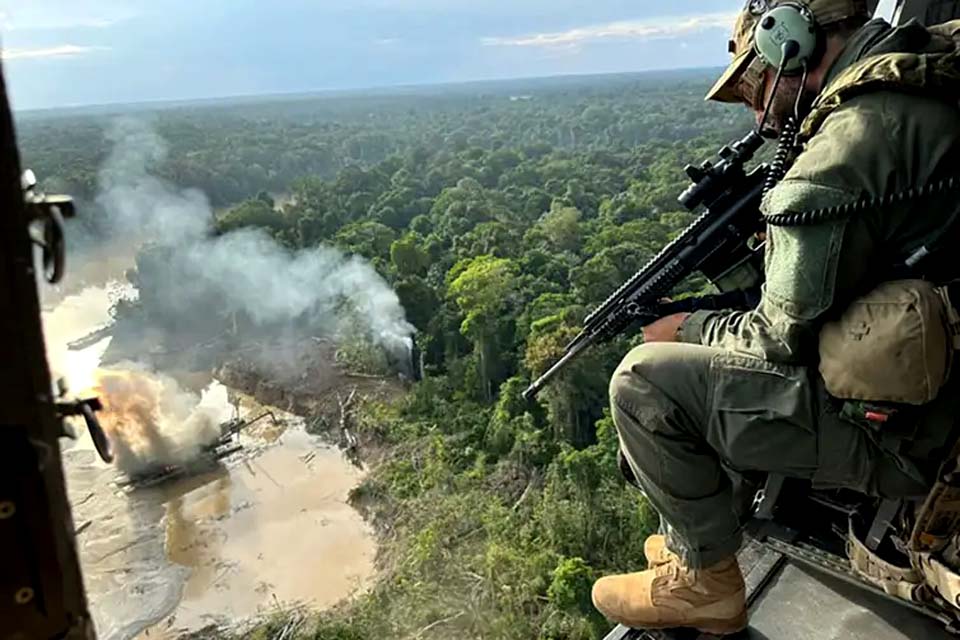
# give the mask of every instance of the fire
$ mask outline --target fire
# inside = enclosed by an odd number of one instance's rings
[[[201,448],[215,441],[220,434],[219,423],[223,418],[224,407],[212,406],[196,394],[182,390],[173,378],[159,374],[133,370],[100,370],[95,373],[96,381],[93,393],[99,396],[104,406],[98,417],[114,447],[118,467],[130,476],[152,469],[186,463],[199,454]]]
[[[130,476],[149,470],[187,462],[219,436],[219,423],[230,418],[230,406],[223,385],[213,384],[201,395],[183,390],[172,377],[143,370],[138,364],[130,363],[113,368],[101,368],[102,360],[112,338],[108,336],[83,349],[70,349],[71,343],[109,325],[111,321],[110,310],[117,299],[132,299],[137,293],[129,284],[110,281],[104,285],[87,287],[75,294],[67,295],[43,315],[48,357],[54,378],[64,377],[71,396],[98,396],[105,408],[97,415],[113,446],[118,467]]]

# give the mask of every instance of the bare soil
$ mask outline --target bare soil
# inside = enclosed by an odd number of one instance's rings
[[[389,402],[398,399],[406,392],[408,383],[398,377],[384,377],[351,372],[336,362],[336,348],[330,341],[306,338],[291,346],[289,342],[277,346],[277,352],[283,354],[282,370],[275,372],[265,371],[261,363],[262,357],[253,360],[242,355],[229,359],[215,371],[215,377],[228,386],[254,397],[261,403],[274,406],[305,417],[310,431],[328,436],[336,442],[342,445],[340,429],[344,424],[344,404],[352,397],[352,410],[365,401]],[[295,377],[284,375],[283,370],[301,372]],[[271,349],[271,345],[262,343],[260,353]],[[348,415],[345,426],[353,427]],[[288,362],[292,356],[297,362]]]

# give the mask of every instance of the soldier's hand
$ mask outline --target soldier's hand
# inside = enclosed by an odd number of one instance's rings
[[[678,331],[681,325],[690,314],[688,313],[675,313],[664,317],[644,327],[643,331],[644,343],[657,342],[676,342],[678,339]]]

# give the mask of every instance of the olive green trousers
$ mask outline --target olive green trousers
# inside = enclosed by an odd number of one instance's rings
[[[842,419],[827,397],[818,373],[805,367],[778,364],[714,348],[681,343],[650,343],[633,349],[618,367],[610,383],[611,410],[625,458],[648,499],[659,512],[668,536],[668,547],[692,567],[707,567],[736,552],[741,544],[742,514],[735,504],[732,477],[753,472],[774,472],[813,481],[815,487],[841,487],[883,497],[924,496],[928,484],[905,466],[903,460],[880,446],[864,427]]]

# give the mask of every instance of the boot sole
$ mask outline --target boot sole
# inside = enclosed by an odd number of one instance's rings
[[[720,636],[738,633],[746,629],[748,625],[748,619],[746,611],[736,618],[724,620],[707,620],[701,621],[692,626],[699,631]]]
[[[658,625],[646,623],[632,623],[628,621],[624,621],[625,626],[636,629],[688,628],[696,630],[700,632],[718,636],[722,636],[735,634],[745,630],[748,626],[748,617],[746,612],[744,612],[737,617],[730,619],[705,619],[696,621],[692,621],[682,626],[676,624],[668,626]]]

